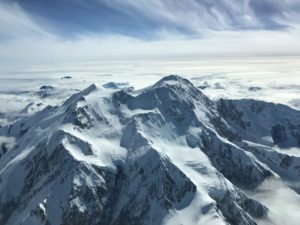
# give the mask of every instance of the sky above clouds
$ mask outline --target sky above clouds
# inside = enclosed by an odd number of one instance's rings
[[[46,61],[118,58],[153,57],[213,57],[224,56],[228,57],[239,56],[287,56],[300,54],[300,0],[138,0],[14,0],[0,0],[0,58],[2,62],[9,63],[40,60]]]

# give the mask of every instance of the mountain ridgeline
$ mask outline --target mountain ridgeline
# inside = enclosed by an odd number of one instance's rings
[[[162,79],[150,87],[140,90],[91,86],[69,98],[63,105],[56,107],[49,106],[29,117],[20,119],[15,123],[0,128],[0,135],[14,141],[14,144],[3,143],[0,149],[0,225],[155,225],[166,224],[214,224],[253,225],[268,219],[268,207],[248,196],[247,192],[255,192],[256,188],[267,179],[274,177],[287,181],[298,181],[300,177],[300,157],[294,156],[276,151],[274,147],[287,148],[300,146],[300,112],[283,105],[245,99],[212,101],[189,81],[179,76],[171,75]],[[293,186],[294,191],[300,193],[299,187]]]

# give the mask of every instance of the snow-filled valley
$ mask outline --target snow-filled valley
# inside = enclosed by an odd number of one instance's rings
[[[132,62],[108,63],[79,63],[75,65],[56,65],[55,70],[40,66],[35,68],[22,67],[13,72],[1,71],[0,84],[0,224],[7,225],[82,225],[149,225],[232,224],[251,225],[258,224],[297,225],[299,220],[300,197],[300,62],[297,58],[277,59],[210,61]]]

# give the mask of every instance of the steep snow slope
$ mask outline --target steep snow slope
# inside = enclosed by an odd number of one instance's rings
[[[68,99],[63,105],[56,107],[48,107],[28,118],[18,120],[15,124],[0,128],[0,135],[13,140],[17,143],[0,157],[0,224],[10,225],[19,224],[26,225],[45,224],[49,225],[86,224],[92,225],[143,224],[255,224],[268,218],[268,208],[261,203],[248,197],[245,191],[254,191],[266,178],[276,175],[271,166],[243,141],[246,137],[221,109],[190,82],[178,76],[171,75],[162,79],[150,87],[136,91],[129,89],[118,90],[92,85]],[[257,139],[260,144],[260,135]]]

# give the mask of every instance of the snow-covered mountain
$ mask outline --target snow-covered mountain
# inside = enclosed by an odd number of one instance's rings
[[[299,180],[300,172],[300,155],[289,155],[287,148],[299,148],[300,121],[300,112],[285,106],[251,100],[230,101],[228,100],[212,101],[189,81],[178,76],[172,75],[164,78],[148,88],[135,91],[131,88],[121,89],[117,86],[113,88],[92,85],[69,98],[63,105],[56,107],[49,106],[27,118],[20,119],[15,123],[0,128],[1,143],[0,156],[0,225],[20,225],[122,225],[230,224],[250,225],[272,220],[267,206],[250,196],[267,179],[280,179],[293,182],[292,189],[299,190],[295,182]]]
[[[230,125],[232,127],[237,130],[243,142],[237,143],[244,149],[251,152],[262,162],[270,167],[273,171],[277,173],[285,180],[292,182],[292,188],[300,194],[300,111],[296,110],[284,105],[264,102],[249,99],[235,100],[226,100],[222,99],[218,101],[218,108],[222,115]]]

